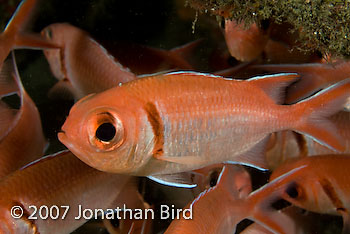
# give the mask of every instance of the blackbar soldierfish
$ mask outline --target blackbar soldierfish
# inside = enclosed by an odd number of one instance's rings
[[[269,133],[290,129],[309,135],[332,148],[342,151],[344,146],[333,125],[325,118],[342,108],[350,92],[349,79],[337,84],[305,101],[290,106],[277,104],[283,102],[283,92],[285,87],[297,79],[297,74],[280,74],[253,78],[245,81],[231,80],[211,75],[191,72],[177,72],[141,78],[98,94],[88,96],[74,105],[58,137],[75,155],[88,164],[100,170],[117,173],[125,173],[145,176],[181,172],[201,168],[212,164],[230,161],[246,163],[260,167],[267,167],[262,152]]]
[[[0,102],[0,114],[1,118],[0,131],[0,178],[1,178],[25,165],[30,162],[42,156],[45,150],[46,142],[43,132],[39,113],[34,103],[25,91],[20,79],[14,59],[11,56],[11,59],[7,60],[3,65],[0,72],[0,98],[15,93],[19,96],[21,105],[19,110],[11,108],[2,100]]]
[[[264,50],[265,46],[269,39],[268,33],[262,29],[257,25],[255,23],[246,28],[245,27],[244,23],[238,23],[234,20],[226,19],[225,22],[225,37],[226,43],[231,55],[238,60],[243,61],[251,61],[259,57]]]
[[[51,70],[55,77],[60,80],[52,90],[51,93],[53,95],[58,92],[67,90],[71,93],[78,99],[89,94],[103,91],[116,86],[120,83],[124,83],[138,78],[136,74],[149,74],[162,71],[162,66],[165,65],[164,70],[176,68],[189,69],[193,68],[183,57],[199,44],[201,40],[195,41],[169,51],[130,44],[121,43],[120,48],[117,52],[117,58],[108,53],[108,51],[97,42],[86,32],[76,27],[66,23],[56,23],[48,26],[42,30],[42,34],[50,41],[59,45],[61,49],[50,49],[43,51],[50,65]],[[130,70],[125,65],[129,66],[134,70]],[[168,62],[168,66],[164,64]]]
[[[6,58],[12,49],[19,48],[58,48],[58,46],[42,37],[38,34],[24,32],[24,28],[25,24],[29,21],[37,0],[23,0],[12,17],[10,21],[7,25],[3,33],[0,34],[0,68],[2,63]]]
[[[234,233],[236,226],[244,217],[241,217],[239,207],[236,203],[242,203],[242,200],[248,196],[252,189],[249,173],[242,167],[238,165],[226,165],[221,172],[216,186],[209,188],[203,192],[191,203],[183,209],[192,209],[192,220],[182,216],[178,219],[173,220],[166,232],[166,234],[177,233],[199,233],[203,234],[208,233]]]
[[[217,233],[225,234],[228,233],[235,233],[236,225],[244,219],[248,218],[257,222],[275,233],[286,234],[293,234],[297,228],[294,224],[293,220],[287,215],[276,210],[268,206],[269,204],[264,198],[265,193],[250,193],[252,189],[249,174],[242,168],[236,165],[226,165],[223,169],[219,177],[217,185],[201,193],[187,208],[192,210],[192,219],[181,218],[173,221],[165,233]]]
[[[1,233],[10,233],[14,234],[31,233],[69,233],[89,220],[83,217],[79,218],[79,204],[84,209],[97,209],[116,208],[118,198],[128,186],[134,186],[135,178],[121,175],[105,173],[92,168],[82,162],[71,153],[68,150],[55,155],[47,156],[21,169],[16,171],[0,182],[0,229]],[[14,214],[20,214],[22,209],[24,215],[16,219],[11,216],[11,207],[18,207]],[[47,207],[47,210],[39,211],[40,207]],[[41,218],[40,215],[48,215],[47,219]],[[30,219],[31,215],[38,218],[36,219]],[[129,194],[128,197],[133,197],[133,194]],[[120,204],[125,202],[120,200]],[[35,209],[34,205],[37,209],[35,214]],[[56,214],[58,218],[55,219]]]
[[[350,218],[349,214],[350,204],[350,190],[349,177],[350,155],[322,155],[320,156],[305,157],[298,160],[287,162],[276,169],[272,174],[270,184],[276,188],[282,186],[274,182],[276,178],[280,178],[287,174],[295,168],[304,168],[298,172],[300,173],[292,173],[285,177],[283,185],[285,188],[281,196],[284,199],[297,206],[310,211],[326,214],[341,215],[343,218],[343,233],[350,233]]]
[[[55,49],[45,50],[44,53],[50,65],[51,70],[55,77],[61,80],[55,86],[57,91],[66,89],[78,99],[92,93],[100,92],[118,85],[118,84],[133,80],[137,78],[128,68],[122,66],[117,60],[107,53],[105,49],[90,37],[88,33],[76,27],[66,24],[52,24],[45,28],[42,33],[49,40],[59,45],[61,49]]]

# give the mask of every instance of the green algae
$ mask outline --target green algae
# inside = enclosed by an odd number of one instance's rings
[[[348,26],[350,23],[350,1],[331,0],[288,0],[284,1],[270,0],[253,1],[237,0],[188,0],[189,5],[201,12],[208,12],[212,14],[223,16],[228,18],[232,18],[240,22],[243,21],[248,24],[255,22],[259,23],[264,20],[270,20],[277,23],[285,22],[293,25],[294,29],[299,32],[300,49],[320,51],[324,55],[329,54],[346,57],[350,57],[350,29]]]

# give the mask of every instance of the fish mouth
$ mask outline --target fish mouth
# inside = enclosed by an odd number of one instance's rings
[[[65,145],[68,149],[72,151],[72,150],[74,147],[72,143],[70,141],[68,137],[65,133],[64,131],[60,131],[58,134],[58,138],[61,143]]]
[[[59,133],[58,131],[58,137],[59,141],[63,143],[64,144],[65,144],[67,137],[64,131],[60,131]]]

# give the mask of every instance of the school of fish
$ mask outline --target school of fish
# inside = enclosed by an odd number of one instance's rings
[[[203,38],[169,50],[142,45],[121,44],[114,55],[83,29],[66,22],[57,22],[44,26],[40,32],[30,32],[28,23],[42,2],[37,0],[22,0],[0,37],[0,233],[117,233],[204,233],[270,233],[281,234],[336,233],[350,234],[350,183],[348,179],[350,163],[350,63],[343,58],[320,57],[317,52],[301,52],[295,49],[298,45],[297,34],[285,23],[260,22],[250,25],[230,19],[223,20],[221,26],[214,23],[215,37],[221,40],[211,54],[197,62],[193,55],[205,45]],[[49,100],[68,99],[74,102],[62,126],[57,131],[56,143],[67,149],[47,153],[53,141],[46,138],[39,110],[22,83],[21,72],[15,49],[34,49],[43,51],[41,56],[46,59],[48,68],[58,81],[47,93]],[[176,216],[162,219],[159,215],[165,205],[176,210]],[[129,209],[141,217],[118,216]],[[121,51],[139,54],[126,59]],[[207,70],[198,66],[204,59],[208,64]],[[156,215],[151,218],[142,216],[143,212]],[[178,17],[186,17],[184,12]]]

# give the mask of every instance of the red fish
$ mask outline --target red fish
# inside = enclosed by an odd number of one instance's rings
[[[236,225],[245,218],[251,219],[258,222],[268,229],[277,233],[294,233],[295,227],[293,222],[289,217],[284,214],[262,205],[264,200],[263,194],[257,193],[250,195],[251,187],[250,177],[248,173],[240,167],[236,165],[225,166],[219,177],[218,184],[214,187],[207,190],[200,194],[192,203],[184,208],[192,210],[192,219],[181,218],[173,221],[165,233],[169,234],[174,233],[234,233],[236,229]]]
[[[88,96],[74,105],[58,137],[75,155],[88,164],[100,170],[117,173],[125,173],[144,176],[167,174],[192,170],[210,165],[227,161],[235,161],[266,168],[263,152],[265,143],[270,133],[288,129],[293,129],[311,136],[329,147],[342,151],[344,146],[333,125],[324,118],[341,109],[349,94],[350,85],[348,81],[341,82],[305,101],[290,106],[280,105],[283,89],[298,77],[294,74],[280,74],[262,77],[256,77],[245,81],[229,80],[207,74],[186,72],[179,72],[147,77],[130,82],[98,94]]]
[[[0,227],[1,233],[70,233],[87,221],[85,218],[75,219],[75,217],[79,217],[79,204],[82,208],[97,209],[113,208],[126,202],[118,199],[126,196],[122,192],[129,186],[134,186],[135,178],[128,176],[104,173],[96,170],[83,163],[71,153],[66,151],[55,155],[47,156],[13,173],[0,182],[1,189],[0,194]],[[59,207],[53,210],[59,214],[59,219],[41,219],[39,216],[39,208],[46,205],[50,209],[55,206]],[[11,218],[10,211],[13,206],[20,207],[23,211],[23,216],[17,219]],[[30,215],[40,218],[34,219],[29,219]],[[29,206],[36,206],[36,213],[33,213],[35,209]],[[135,195],[128,193],[129,198]],[[20,210],[16,210],[16,214],[20,214]],[[65,211],[67,212],[62,220]]]
[[[24,89],[20,80],[15,61],[6,61],[3,65],[0,74],[0,96],[5,96],[9,94],[17,93],[21,101],[21,105],[19,110],[12,109],[4,102],[0,100],[0,114],[1,118],[0,137],[0,178],[1,178],[25,165],[33,160],[42,156],[46,145],[46,141],[43,134],[40,117],[39,113],[34,103]]]
[[[176,69],[187,70],[193,70],[193,67],[185,58],[189,57],[190,58],[193,51],[203,40],[199,39],[181,46],[174,48],[170,50],[166,50],[128,42],[113,42],[113,46],[108,46],[108,52],[114,56],[124,66],[129,68],[134,74],[138,75],[151,74],[164,71]]]
[[[243,219],[240,215],[240,211],[237,207],[237,203],[241,203],[243,198],[246,198],[252,189],[249,174],[242,167],[235,165],[227,165],[220,174],[218,184],[214,187],[210,188],[203,192],[191,203],[183,209],[192,209],[192,219],[186,219],[183,217],[173,220],[171,224],[165,233],[167,234],[176,233],[233,233],[238,223]]]
[[[136,79],[136,75],[109,55],[105,49],[89,36],[86,32],[68,24],[52,24],[43,30],[42,33],[47,39],[60,46],[60,49],[49,50],[45,50],[44,53],[50,63],[51,71],[61,81],[57,84],[56,89],[68,89],[76,98],[80,98],[88,94],[102,91],[122,83]]]
[[[294,160],[286,163],[279,167],[272,173],[270,185],[272,187],[279,188],[283,187],[281,194],[282,198],[299,207],[311,211],[324,214],[341,215],[343,218],[343,233],[350,233],[350,215],[349,217],[350,201],[349,171],[350,159],[350,155],[322,155],[302,158],[298,160]],[[299,173],[290,173],[294,168],[303,168],[297,172]],[[284,176],[283,183],[278,183],[278,178],[282,178]]]
[[[120,61],[111,55],[86,32],[72,25],[60,23],[61,24],[53,24],[43,29],[42,34],[49,40],[54,43],[59,45],[61,49],[50,50],[45,50],[44,53],[50,65],[52,72],[56,78],[60,80],[52,90],[51,95],[57,92],[68,91],[77,99],[92,93],[100,92],[126,82],[137,79],[137,75],[140,71],[134,72],[127,67],[134,68],[134,63],[137,63],[137,69],[146,70],[150,73],[158,72],[162,67],[162,61],[169,61],[173,66],[163,68],[166,69],[180,67],[184,69],[192,69],[191,65],[182,58],[181,54],[185,53],[195,47],[201,41],[196,41],[185,46],[168,51],[133,45],[129,45],[127,53],[124,49],[119,48],[117,52],[118,57],[125,58]]]
[[[263,51],[268,40],[268,36],[267,32],[261,29],[255,24],[250,25],[249,28],[245,29],[244,23],[237,24],[239,23],[229,19],[226,19],[225,24],[225,35],[226,43],[231,55],[238,60],[243,61],[251,61],[257,58]]]

